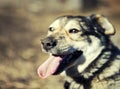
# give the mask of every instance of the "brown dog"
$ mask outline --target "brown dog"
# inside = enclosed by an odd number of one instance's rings
[[[115,33],[115,30],[111,23],[109,22],[107,18],[101,15],[92,15],[88,17],[80,16],[62,16],[58,18],[50,25],[47,37],[45,38],[41,41],[42,47],[44,51],[49,53],[50,57],[38,68],[38,73],[41,78],[46,78],[51,75],[54,75],[62,73],[63,71],[67,78],[64,85],[65,89],[120,89],[120,75],[119,77],[120,71],[120,52],[118,48],[113,45],[109,38]]]

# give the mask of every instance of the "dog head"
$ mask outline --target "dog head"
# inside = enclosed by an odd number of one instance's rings
[[[101,15],[92,15],[88,17],[80,16],[62,16],[58,18],[50,25],[49,29],[48,34],[45,38],[41,40],[42,47],[44,51],[50,53],[50,56],[47,61],[44,62],[38,69],[38,73],[41,78],[45,78],[53,74],[58,74],[62,72],[63,70],[67,70],[66,69],[79,64],[80,65],[87,66],[88,65],[92,62],[95,57],[99,55],[102,50],[107,44],[109,41],[109,36],[114,34],[115,32],[115,31],[112,25],[108,20],[107,18]],[[83,67],[81,66],[80,71],[81,71],[86,67]],[[92,55],[93,52],[97,54],[96,55]],[[85,57],[88,56],[87,58]]]

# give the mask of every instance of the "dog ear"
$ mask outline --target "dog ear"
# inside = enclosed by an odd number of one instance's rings
[[[93,14],[95,15],[92,15],[92,20],[93,18],[96,22],[97,21],[98,24],[104,29],[104,33],[107,35],[114,35],[115,34],[115,30],[112,24],[111,23],[105,16],[97,14]]]

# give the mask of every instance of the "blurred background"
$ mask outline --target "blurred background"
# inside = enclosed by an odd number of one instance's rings
[[[107,16],[114,26],[116,30],[116,35],[113,36],[112,39],[115,43],[120,49],[120,24],[119,26],[120,20],[120,0],[0,0],[0,89],[63,89],[62,85],[64,81],[62,77],[60,76],[52,76],[46,79],[40,79],[37,74],[37,69],[39,65],[47,59],[48,55],[44,53],[41,52],[40,41],[40,39],[46,35],[49,24],[57,17],[63,15],[82,15],[89,16],[90,14],[97,13]]]

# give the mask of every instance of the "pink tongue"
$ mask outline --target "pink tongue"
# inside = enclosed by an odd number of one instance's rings
[[[39,66],[38,71],[38,73],[39,77],[44,78],[46,78],[54,73],[55,73],[55,72],[57,69],[60,63],[60,61],[63,59],[61,57],[57,57],[50,55],[50,56],[43,64]]]

